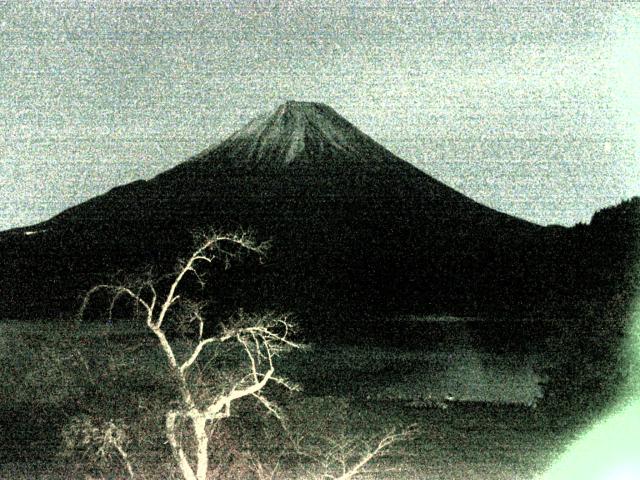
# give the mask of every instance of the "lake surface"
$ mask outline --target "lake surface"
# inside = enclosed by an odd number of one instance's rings
[[[318,392],[340,395],[342,391],[364,398],[404,401],[417,405],[441,404],[448,398],[452,402],[483,402],[535,406],[551,387],[574,388],[581,394],[593,388],[600,389],[615,377],[624,330],[621,324],[613,321],[561,320],[541,320],[521,319],[510,321],[440,316],[406,316],[389,319],[371,319],[348,335],[319,344],[300,361],[308,367],[300,381],[317,387]]]

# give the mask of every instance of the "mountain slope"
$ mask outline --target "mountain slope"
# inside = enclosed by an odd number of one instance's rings
[[[46,315],[74,307],[81,292],[119,270],[132,271],[151,264],[161,271],[172,268],[174,260],[190,248],[192,231],[213,227],[219,230],[249,229],[274,244],[266,266],[256,269],[248,263],[211,285],[221,306],[273,307],[308,314],[309,318],[343,317],[350,322],[367,313],[407,311],[505,315],[543,309],[542,304],[567,281],[559,272],[567,231],[535,225],[480,205],[392,154],[324,104],[288,102],[269,115],[261,116],[216,146],[149,180],[127,184],[72,208],[37,226],[0,233],[0,250],[5,266],[0,276],[3,295],[0,316]]]

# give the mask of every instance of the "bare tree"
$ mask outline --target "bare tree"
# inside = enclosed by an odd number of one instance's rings
[[[188,299],[187,285],[192,279],[204,287],[206,275],[205,266],[219,260],[227,268],[231,258],[243,252],[251,252],[262,257],[269,246],[245,234],[224,235],[213,233],[202,237],[190,257],[179,262],[173,274],[158,278],[148,274],[140,278],[119,283],[96,285],[85,295],[80,314],[82,318],[93,296],[100,292],[109,294],[109,319],[113,317],[119,298],[129,299],[134,305],[134,317],[140,317],[158,344],[177,388],[178,398],[164,414],[164,434],[180,474],[186,480],[206,480],[209,472],[210,442],[216,422],[231,416],[233,405],[242,398],[253,397],[271,414],[282,421],[280,410],[264,394],[267,384],[276,384],[293,391],[297,386],[276,375],[274,360],[281,352],[302,347],[292,337],[293,327],[286,315],[267,313],[256,315],[239,312],[228,325],[221,325],[216,335],[209,335],[205,320],[206,303]],[[352,480],[367,472],[369,464],[374,460],[389,453],[391,445],[411,437],[413,428],[397,433],[391,430],[377,442],[364,442],[346,438],[342,441],[328,439],[323,450],[297,451],[322,469],[321,479]],[[124,429],[111,420],[102,423],[84,419],[69,430],[75,432],[80,445],[95,447],[101,460],[110,457],[118,458],[130,478],[135,478],[131,458],[126,451],[127,439]],[[231,375],[225,377],[223,365],[214,363],[235,346],[246,366],[234,365]],[[265,465],[255,458],[253,471],[258,478],[273,478],[280,467],[280,460],[274,465]],[[188,338],[186,345],[179,332]]]
[[[231,257],[243,250],[262,256],[268,246],[244,234],[225,235],[211,234],[203,237],[198,246],[189,258],[180,262],[165,288],[159,287],[159,282],[149,277],[132,284],[122,285],[104,284],[93,287],[85,297],[81,311],[85,310],[92,296],[103,290],[111,294],[110,314],[119,298],[128,297],[140,310],[148,329],[153,333],[164,355],[171,375],[175,378],[180,398],[178,405],[167,412],[165,418],[165,433],[177,466],[185,480],[205,480],[209,469],[209,439],[213,423],[230,416],[234,402],[246,397],[254,397],[270,412],[280,419],[279,410],[263,394],[264,387],[271,382],[293,390],[296,386],[275,375],[274,358],[284,349],[299,348],[298,344],[291,340],[292,326],[285,315],[266,314],[261,316],[240,314],[230,326],[224,326],[216,336],[205,336],[204,304],[181,297],[180,290],[187,277],[192,276],[204,286],[203,265],[219,260],[227,265]],[[199,387],[197,363],[205,349],[219,347],[232,342],[240,346],[247,361],[248,371],[225,387],[219,385],[203,390]],[[167,334],[166,327],[169,317],[179,325],[195,325],[194,339],[185,352],[181,352]],[[187,437],[194,445],[194,451],[190,452],[183,435],[186,429],[190,430]]]

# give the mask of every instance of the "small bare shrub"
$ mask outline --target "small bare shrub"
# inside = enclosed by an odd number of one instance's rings
[[[134,479],[134,471],[129,456],[126,451],[129,440],[126,431],[126,426],[119,422],[111,420],[105,422],[83,415],[75,418],[66,426],[62,433],[62,455],[71,458],[78,456],[88,464],[101,470],[113,468],[114,464],[121,463],[130,478]]]

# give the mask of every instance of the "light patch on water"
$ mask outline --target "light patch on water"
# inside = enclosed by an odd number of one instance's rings
[[[522,358],[506,354],[490,354],[469,348],[457,348],[447,352],[436,352],[425,354],[423,360],[430,360],[423,365],[415,365],[414,371],[397,378],[395,382],[387,382],[379,396],[392,399],[445,399],[449,396],[452,401],[471,402],[484,402],[506,404],[520,404],[534,406],[543,396],[543,387],[544,379],[536,373],[534,367],[536,360],[533,355]]]

